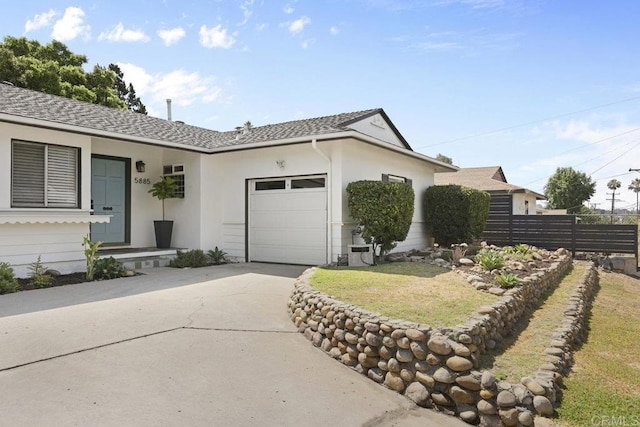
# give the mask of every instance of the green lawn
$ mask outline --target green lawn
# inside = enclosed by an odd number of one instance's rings
[[[599,425],[640,426],[640,308],[640,280],[622,274],[600,272],[600,289],[593,304],[588,340],[575,355],[575,364],[572,372],[564,382],[565,388],[561,405],[558,409],[559,421],[562,425],[575,427],[589,425]]]
[[[357,305],[368,310],[380,313],[391,318],[403,319],[436,327],[454,326],[464,322],[482,306],[498,301],[499,297],[476,290],[458,274],[446,269],[418,262],[414,263],[393,263],[361,268],[319,268],[311,279],[311,286],[344,302]]]

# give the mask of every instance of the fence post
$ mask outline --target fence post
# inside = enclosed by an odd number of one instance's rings
[[[572,257],[575,258],[576,254],[576,233],[577,215],[572,215],[572,224],[571,233]]]

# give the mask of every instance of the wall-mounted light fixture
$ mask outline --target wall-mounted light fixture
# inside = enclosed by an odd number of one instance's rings
[[[285,160],[277,160],[276,163],[277,165],[280,169],[284,169],[285,167]]]
[[[145,172],[145,164],[143,161],[139,160],[140,161],[136,161],[135,165],[136,167],[136,171],[140,173]]]

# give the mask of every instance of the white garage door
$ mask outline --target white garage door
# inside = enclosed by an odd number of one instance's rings
[[[326,263],[327,221],[327,193],[326,176],[316,176],[294,177],[254,180],[250,182],[249,217],[249,257],[251,261],[314,265]]]

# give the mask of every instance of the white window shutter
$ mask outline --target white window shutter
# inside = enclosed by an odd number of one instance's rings
[[[45,146],[40,144],[20,143],[13,143],[12,158],[12,205],[23,207],[41,207],[45,205]]]
[[[48,146],[47,165],[47,205],[50,207],[77,207],[77,149],[69,147],[55,146]]]

